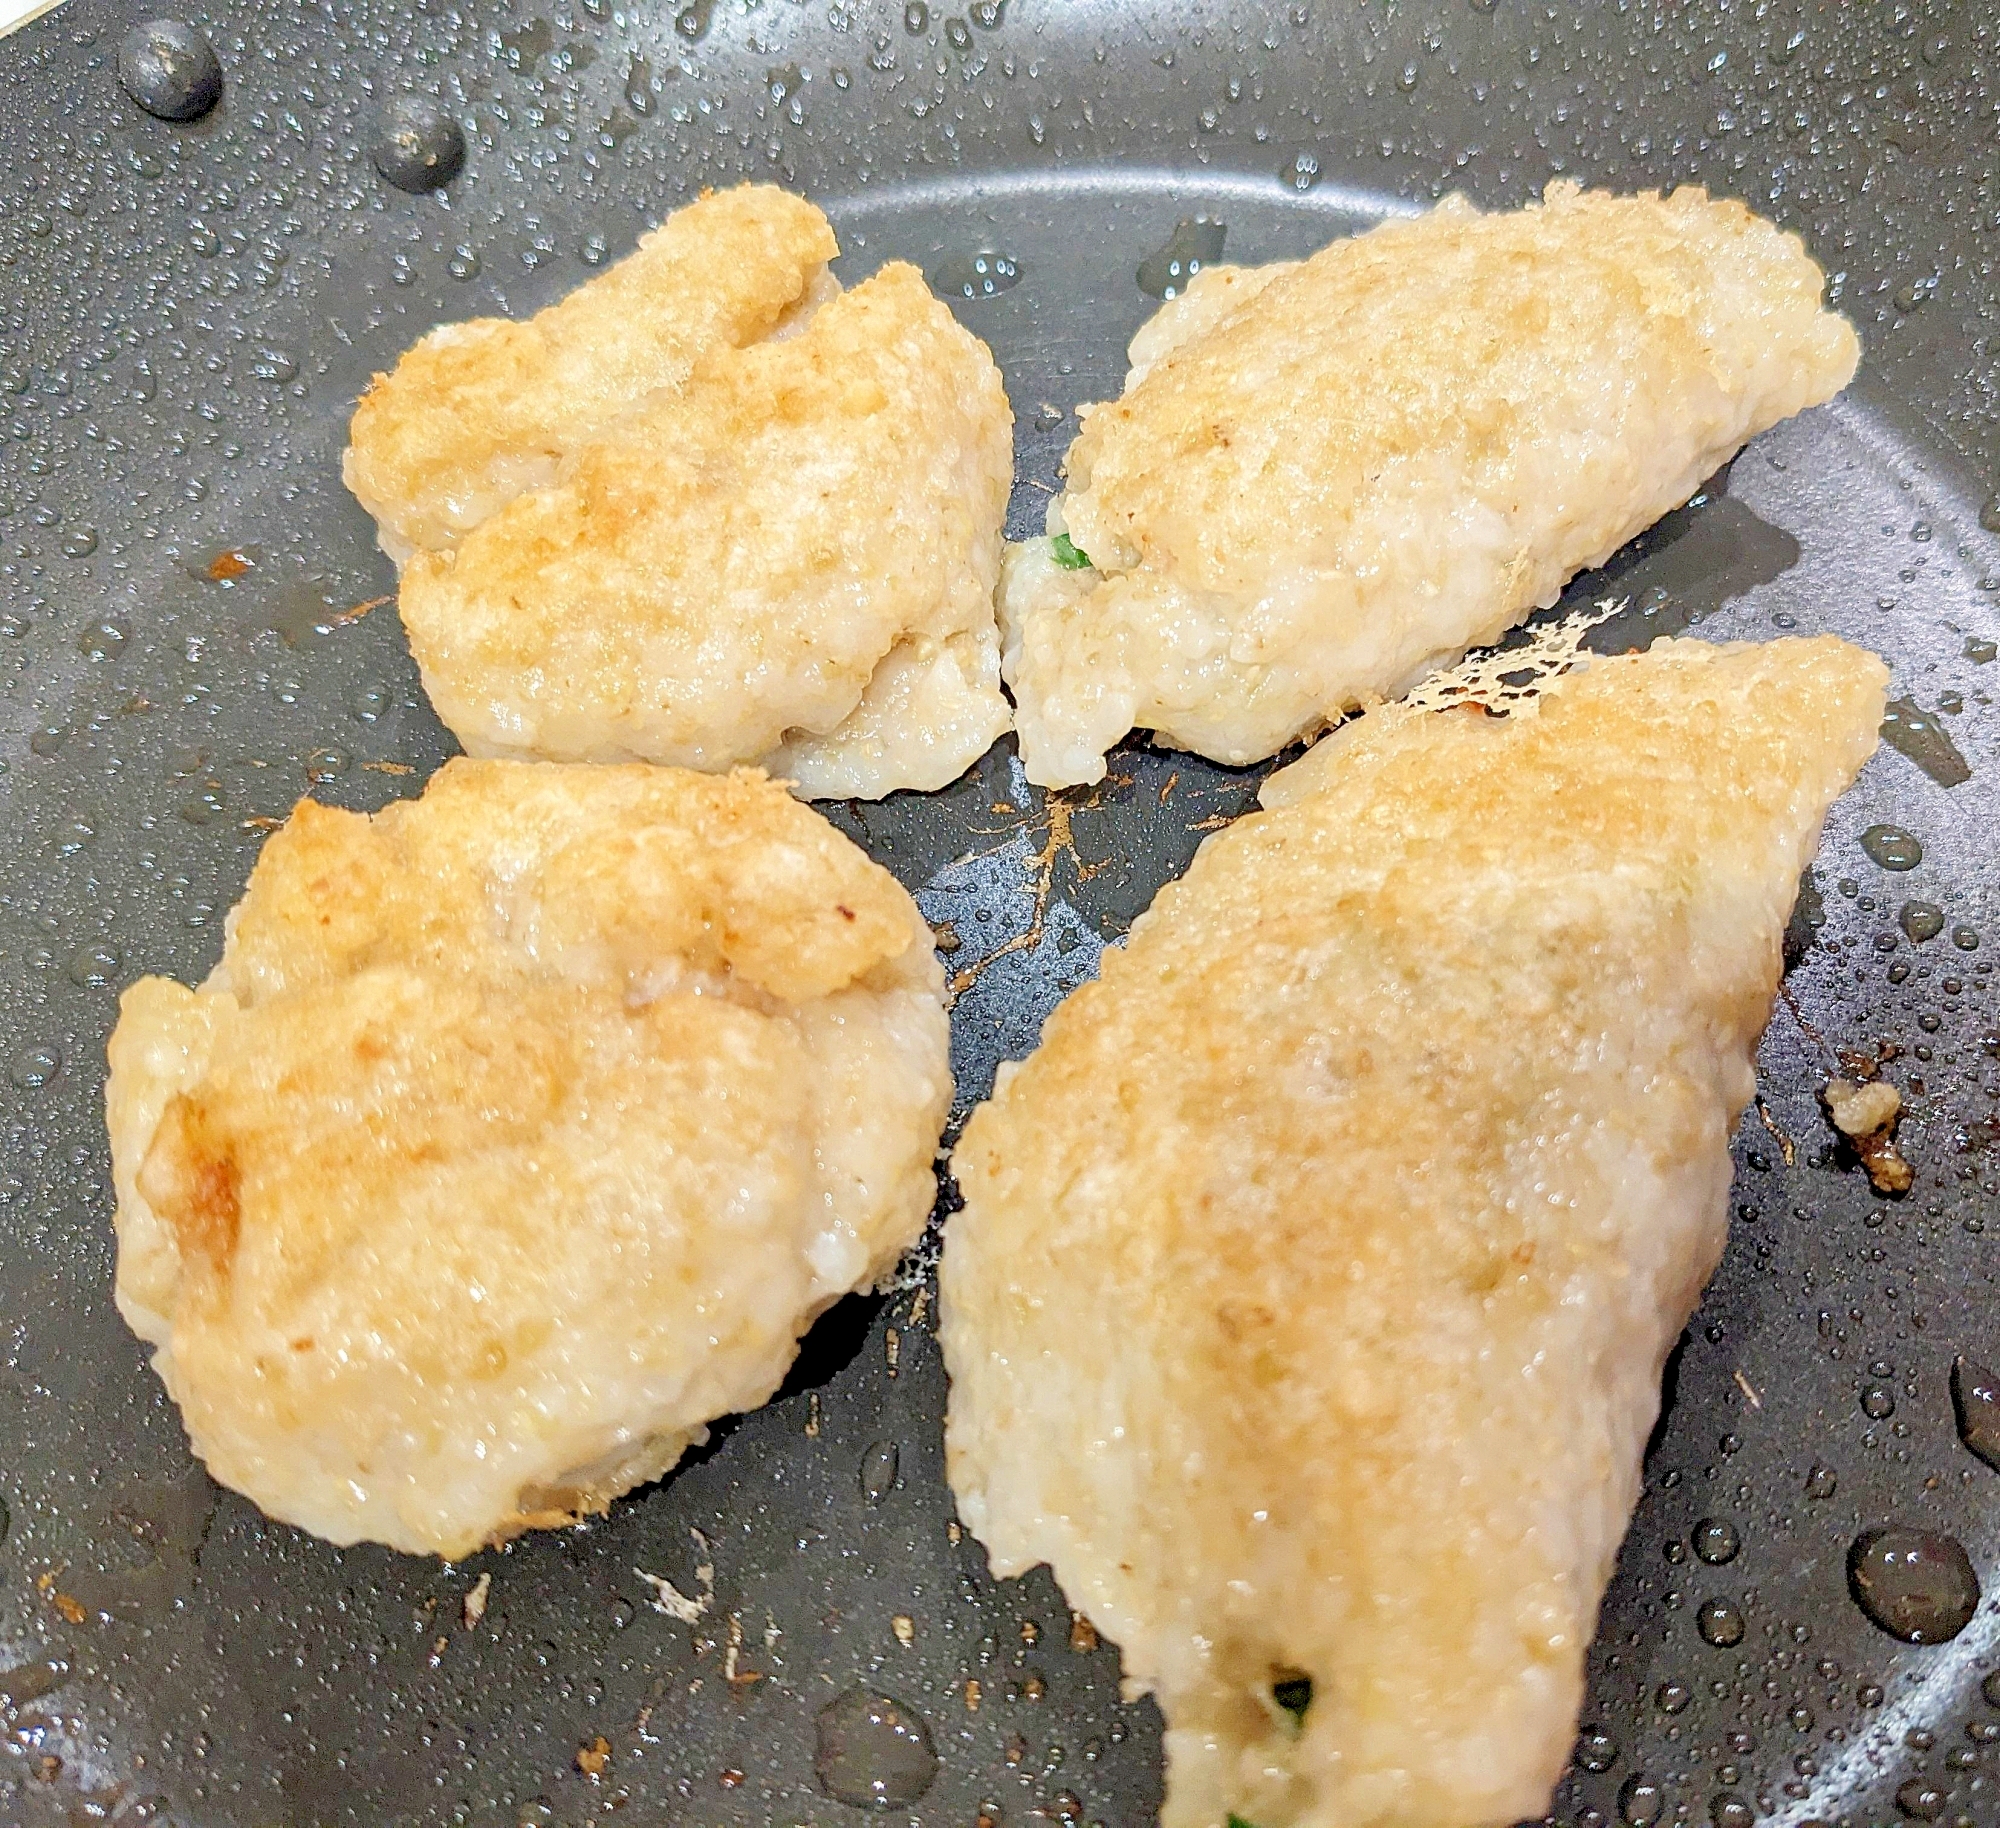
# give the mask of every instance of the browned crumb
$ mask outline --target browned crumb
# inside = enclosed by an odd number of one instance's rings
[[[1914,1183],[1914,1169],[1898,1151],[1893,1140],[1902,1109],[1901,1095],[1894,1087],[1879,1079],[1862,1082],[1834,1077],[1823,1090],[1822,1099],[1837,1130],[1850,1142],[1876,1190],[1886,1194],[1904,1194]]]
[[[1087,1653],[1098,1649],[1100,1638],[1092,1622],[1082,1612],[1073,1612],[1069,1637],[1070,1649],[1075,1652]]]
[[[609,1765],[611,1750],[609,1742],[600,1735],[576,1751],[574,1760],[578,1771],[594,1782],[602,1779]]]

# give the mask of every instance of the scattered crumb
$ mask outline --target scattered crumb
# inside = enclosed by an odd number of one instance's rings
[[[655,1589],[651,1604],[654,1610],[692,1626],[706,1613],[713,1599],[714,1581],[714,1565],[705,1562],[697,1566],[695,1573],[700,1592],[697,1598],[682,1593],[669,1579],[651,1574],[635,1566],[633,1572]]]
[[[900,1348],[900,1334],[896,1328],[890,1327],[885,1330],[885,1354],[890,1376],[894,1377],[897,1373]]]
[[[485,1615],[492,1579],[489,1573],[482,1573],[475,1584],[464,1596],[461,1609],[463,1627],[468,1630],[475,1628]]]
[[[1761,1410],[1762,1404],[1761,1394],[1740,1369],[1734,1371],[1733,1376],[1735,1382],[1753,1409]]]
[[[968,1712],[977,1712],[980,1706],[983,1692],[981,1682],[976,1678],[967,1678],[964,1687],[965,1704]]]
[[[229,582],[243,575],[252,568],[252,560],[243,552],[236,549],[228,549],[218,554],[207,567],[207,575],[214,582]]]
[[[920,1324],[927,1310],[930,1296],[928,1285],[923,1285],[917,1289],[909,1311],[908,1324],[914,1326]]]
[[[397,776],[407,776],[415,772],[411,765],[390,761],[365,761],[360,765],[366,770]]]
[[[270,832],[281,828],[285,822],[282,818],[268,815],[253,815],[243,819],[240,823],[240,830]]]
[[[739,1669],[739,1657],[743,1640],[743,1631],[739,1615],[732,1613],[728,1620],[723,1672],[725,1681],[734,1687],[748,1686],[763,1679],[760,1672]]]
[[[1038,1642],[1040,1633],[1038,1623],[1024,1619],[1020,1625],[1019,1635],[1023,1644],[1033,1646]]]
[[[950,1544],[957,1546],[962,1540],[962,1528],[955,1518],[948,1521],[947,1526],[947,1537]]]
[[[735,1790],[745,1781],[745,1774],[740,1768],[730,1767],[724,1769],[719,1775],[720,1786],[726,1790]]]
[[[1901,1095],[1892,1085],[1876,1079],[1864,1083],[1834,1077],[1826,1086],[1821,1095],[1836,1129],[1849,1140],[1876,1190],[1886,1194],[1907,1192],[1914,1182],[1914,1169],[1898,1151],[1892,1138],[1901,1113]]]
[[[898,1642],[905,1648],[910,1648],[914,1641],[914,1621],[909,1615],[896,1615],[892,1620],[892,1630]]]
[[[608,1741],[601,1734],[575,1752],[575,1762],[577,1769],[585,1776],[594,1782],[602,1779],[609,1765],[611,1749]]]
[[[429,1667],[435,1669],[441,1666],[449,1643],[448,1637],[439,1636],[433,1642],[427,1660]]]
[[[1092,1622],[1082,1612],[1073,1612],[1069,1637],[1070,1649],[1075,1652],[1084,1653],[1096,1650],[1099,1646],[1099,1636]]]
[[[56,1591],[51,1596],[53,1605],[66,1622],[72,1625],[84,1624],[88,1616],[86,1609],[72,1596],[62,1591]]]
[[[953,922],[948,920],[937,923],[934,929],[935,944],[938,951],[947,955],[957,952],[963,944]]]
[[[1180,777],[1178,771],[1171,773],[1159,792],[1159,804],[1165,807]]]
[[[1761,1122],[1779,1145],[1783,1159],[1787,1167],[1795,1166],[1796,1149],[1793,1141],[1777,1122],[1761,1094],[1756,1100],[1756,1108]]]
[[[808,1409],[804,1432],[808,1437],[817,1438],[820,1432],[821,1421],[820,1398],[817,1390],[809,1393]]]

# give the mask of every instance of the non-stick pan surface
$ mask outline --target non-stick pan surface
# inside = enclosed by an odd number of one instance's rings
[[[1019,421],[1014,531],[1035,530],[1078,404],[1116,391],[1124,341],[1153,305],[1135,276],[1186,217],[1236,260],[1285,255],[1452,189],[1511,206],[1559,174],[1625,188],[1702,180],[1804,232],[1868,349],[1848,397],[1773,434],[1570,599],[1630,598],[1599,644],[1832,629],[1883,651],[1895,667],[1896,733],[1830,821],[1740,1139],[1731,1249],[1675,1364],[1637,1518],[1603,1616],[1578,1759],[1556,1802],[1563,1823],[2000,1821],[2000,1648],[1992,1598],[1953,1643],[1900,1645],[1849,1600],[1844,1562],[1858,1532],[1894,1520],[1954,1534],[2000,1595],[2000,1477],[1957,1442],[1946,1381],[1954,1355],[2000,1360],[2000,1051],[1993,996],[2000,540],[1995,326],[1994,31],[1985,8],[1900,5],[1153,4],[986,0],[964,12],[766,0],[649,4],[253,0],[201,15],[228,80],[215,114],[179,128],[140,114],[117,87],[115,50],[137,12],[73,0],[0,46],[0,1667],[0,1823],[272,1824],[843,1823],[860,1812],[827,1794],[887,1767],[826,1708],[864,1685],[922,1719],[938,1768],[899,1821],[1146,1823],[1159,1800],[1159,1722],[1042,1574],[998,1583],[950,1521],[931,1286],[841,1305],[817,1328],[783,1396],[593,1526],[449,1566],[308,1539],[208,1483],[113,1303],[101,1059],[118,988],[145,970],[200,977],[265,833],[301,793],[360,808],[416,792],[450,747],[417,688],[367,522],[336,479],[348,408],[366,378],[433,322],[552,299],[701,185],[777,178],[829,207],[853,278],[894,254],[919,260],[1001,360]],[[1053,805],[1021,784],[1008,743],[945,794],[831,810],[947,927],[961,1115],[1209,830],[1250,803],[1256,776],[1128,745],[1102,788]],[[1915,1190],[1885,1201],[1835,1146],[1814,1094],[1843,1051],[1867,1053],[1906,1094]],[[443,197],[388,190],[368,156],[380,103],[405,89],[442,96],[470,130],[467,172]]]

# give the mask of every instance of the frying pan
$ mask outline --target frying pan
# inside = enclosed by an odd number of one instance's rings
[[[138,12],[73,0],[0,44],[0,1452],[0,1822],[229,1824],[845,1823],[873,1775],[910,1823],[1146,1823],[1159,1801],[1159,1719],[1043,1573],[1000,1583],[950,1517],[933,1290],[920,1259],[892,1295],[845,1301],[817,1326],[781,1396],[599,1522],[448,1565],[310,1540],[209,1484],[109,1296],[113,1256],[100,1075],[117,989],[144,970],[200,978],[265,832],[301,792],[360,809],[416,792],[451,746],[419,692],[367,522],[336,480],[352,397],[431,323],[546,303],[703,185],[775,178],[826,204],[852,281],[892,255],[919,261],[1002,362],[1019,423],[1013,532],[1035,531],[1079,402],[1110,396],[1172,246],[1249,261],[1293,254],[1454,189],[1510,207],[1559,174],[1624,188],[1704,181],[1803,233],[1868,348],[1848,396],[1770,435],[1568,600],[1627,600],[1597,645],[1828,628],[1882,651],[1894,667],[1895,735],[1833,815],[1791,934],[1789,969],[1741,1136],[1730,1251],[1670,1371],[1640,1507],[1592,1650],[1584,1738],[1554,1806],[1561,1823],[2000,1823],[1995,1599],[1949,1644],[1902,1645],[1849,1599],[1845,1556],[1860,1530],[1892,1521],[1953,1534],[2000,1593],[2000,1477],[1957,1442],[1946,1380],[1955,1355],[2000,1360],[2000,1050],[1992,989],[2000,542],[1993,21],[1976,6],[1573,4],[985,0],[965,11],[789,1],[253,1],[197,14],[227,74],[220,107],[178,127],[141,114],[118,88],[115,52]],[[949,791],[830,813],[920,896],[953,972],[957,1120],[1211,829],[1251,804],[1258,775],[1128,744],[1103,787],[1053,805],[1023,786],[1006,743]],[[1873,1194],[1815,1103],[1842,1052],[1866,1052],[1905,1093],[1916,1188],[1895,1202]],[[439,96],[468,129],[466,172],[446,193],[410,198],[379,181],[369,151],[381,106],[404,91]],[[901,1729],[856,1715],[856,1689],[894,1700]]]

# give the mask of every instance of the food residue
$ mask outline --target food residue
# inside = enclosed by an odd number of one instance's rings
[[[1901,1093],[1884,1081],[1861,1082],[1833,1077],[1822,1091],[1823,1100],[1836,1129],[1850,1142],[1877,1192],[1892,1194],[1907,1192],[1914,1182],[1914,1169],[1896,1148],[1893,1138],[1902,1108]]]

